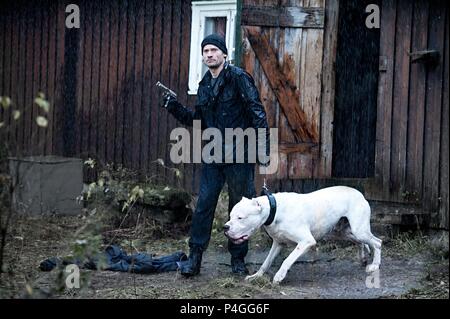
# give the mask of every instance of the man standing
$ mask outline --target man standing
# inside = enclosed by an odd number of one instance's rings
[[[240,68],[231,65],[226,61],[227,49],[224,39],[215,33],[206,37],[201,44],[203,62],[209,69],[199,84],[196,107],[193,112],[180,104],[174,97],[166,96],[162,103],[167,106],[168,111],[178,120],[185,125],[192,126],[194,120],[201,120],[202,128],[218,128],[224,137],[225,128],[257,129],[262,128],[266,129],[266,137],[264,154],[269,155],[269,133],[265,110],[261,103],[258,91],[251,76]],[[189,259],[180,265],[181,274],[187,277],[199,274],[201,265],[202,255],[209,243],[217,201],[225,182],[228,186],[229,198],[229,213],[237,202],[241,200],[243,196],[250,198],[255,197],[254,177],[255,163],[251,163],[247,158],[249,146],[254,148],[257,146],[244,143],[244,156],[246,160],[242,163],[236,161],[236,152],[240,150],[234,144],[230,147],[223,142],[223,154],[232,149],[233,162],[226,161],[207,163],[202,163],[199,197],[192,219],[189,244],[190,250]],[[228,240],[228,249],[231,255],[231,265],[233,273],[242,274],[248,274],[244,259],[248,251],[248,240],[238,244]]]

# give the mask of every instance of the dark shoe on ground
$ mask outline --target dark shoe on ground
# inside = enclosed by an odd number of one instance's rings
[[[249,273],[249,271],[245,264],[244,260],[242,259],[232,259],[231,262],[232,273],[240,275],[248,275]]]
[[[200,272],[202,257],[202,250],[199,248],[193,248],[195,249],[191,249],[191,251],[188,260],[180,262],[178,264],[180,271],[181,274],[186,277],[191,277],[199,274]]]

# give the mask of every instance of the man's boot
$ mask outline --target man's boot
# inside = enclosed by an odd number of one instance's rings
[[[189,277],[197,275],[200,273],[201,262],[202,260],[202,256],[203,250],[199,247],[191,247],[190,252],[188,260],[183,262],[179,264],[181,274],[186,277]]]
[[[240,275],[248,275],[249,273],[249,271],[245,264],[244,259],[245,258],[236,258],[232,257],[231,259],[231,263],[232,273]]]

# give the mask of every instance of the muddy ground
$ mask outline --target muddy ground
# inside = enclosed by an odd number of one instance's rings
[[[68,289],[61,285],[63,272],[56,269],[50,272],[41,272],[38,267],[41,260],[54,256],[66,256],[72,252],[74,240],[81,234],[80,229],[86,228],[87,216],[67,217],[50,217],[22,217],[14,219],[7,239],[4,272],[1,276],[0,294],[2,298],[187,298],[265,298],[269,299],[288,298],[449,298],[448,254],[444,257],[430,245],[430,238],[421,233],[414,235],[403,235],[391,240],[385,239],[382,255],[382,265],[378,277],[368,277],[358,259],[357,247],[350,243],[321,242],[310,252],[294,265],[281,285],[272,285],[271,280],[283,260],[293,247],[286,247],[265,276],[257,281],[251,283],[244,281],[243,277],[232,275],[230,271],[230,262],[223,234],[214,229],[210,246],[205,254],[201,275],[186,280],[178,272],[170,272],[144,275],[106,271],[81,270],[81,289]],[[145,227],[124,228],[103,232],[102,245],[112,240],[131,253],[138,251],[154,254],[158,257],[179,250],[187,251],[187,228],[167,229],[146,223]],[[258,232],[251,241],[250,250],[246,260],[251,273],[257,270],[267,255],[271,240],[262,232]]]

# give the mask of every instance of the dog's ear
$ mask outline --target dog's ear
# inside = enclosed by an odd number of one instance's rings
[[[262,208],[261,206],[255,198],[254,199],[253,197],[252,202],[253,205],[258,207],[258,208],[259,213],[262,209]]]

